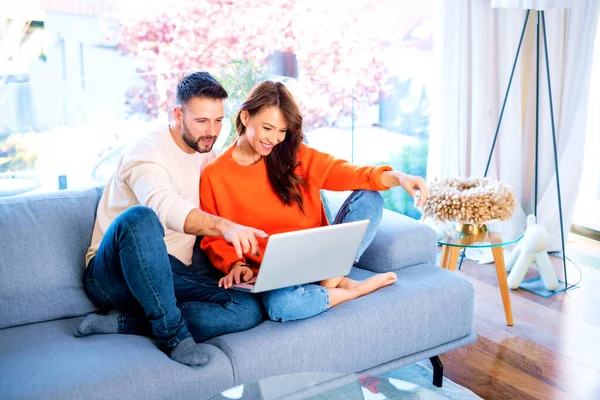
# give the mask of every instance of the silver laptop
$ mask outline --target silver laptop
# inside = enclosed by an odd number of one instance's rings
[[[268,241],[261,266],[256,277],[245,283],[233,286],[234,289],[255,293],[306,283],[315,282],[348,274],[352,267],[360,245],[369,224],[369,220],[358,221],[271,235]]]

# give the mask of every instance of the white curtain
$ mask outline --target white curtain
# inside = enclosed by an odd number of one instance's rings
[[[439,20],[435,44],[441,73],[438,84],[439,100],[433,107],[427,176],[429,180],[444,176],[483,176],[491,147],[526,14],[525,10],[492,8],[489,0],[463,0],[455,2],[438,0]],[[558,153],[564,227],[566,236],[570,227],[582,169],[587,107],[594,41],[600,0],[589,0],[584,7],[545,11],[546,28]],[[488,176],[505,182],[515,188],[521,206],[526,214],[533,213],[534,206],[535,148],[535,114],[536,32],[537,12],[531,11],[528,24],[504,114]],[[561,246],[547,82],[543,46],[540,50],[539,105],[538,220],[550,233],[552,240],[549,250],[559,250]]]
[[[546,10],[556,8],[564,8],[580,6],[584,6],[587,0],[491,0],[491,4],[493,7],[516,8],[542,10]]]

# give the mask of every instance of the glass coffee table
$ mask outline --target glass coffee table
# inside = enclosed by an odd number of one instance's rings
[[[488,232],[473,234],[466,234],[454,229],[447,229],[442,239],[437,241],[442,247],[440,262],[442,267],[455,272],[459,254],[461,249],[472,248],[490,248],[493,256],[504,309],[506,318],[507,325],[513,326],[513,318],[503,251],[503,247],[516,243],[523,237],[523,232],[519,231],[503,229],[507,226],[502,223],[492,223],[487,225]]]
[[[332,399],[352,400],[401,399],[448,399],[440,394],[412,383],[393,378],[363,375],[308,372],[272,377],[244,384],[227,390],[211,398],[211,400],[239,399],[246,400],[267,400],[284,399],[288,400],[305,399],[321,400]]]

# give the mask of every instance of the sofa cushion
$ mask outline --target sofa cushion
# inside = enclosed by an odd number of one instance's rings
[[[425,263],[435,264],[438,249],[436,232],[424,223],[390,210],[384,209],[382,219],[375,237],[360,259],[358,267],[375,272],[381,272],[394,271],[409,266]],[[334,215],[336,214],[345,200],[351,192],[339,192],[325,191]]]
[[[132,335],[94,335],[82,338],[74,338],[73,333],[81,318],[67,319],[9,328],[0,330],[0,399],[26,398],[31,399],[189,399],[205,399],[233,385],[232,368],[226,356],[214,346],[201,344],[209,354],[210,360],[207,365],[200,367],[189,367],[170,360],[155,344],[151,339]]]
[[[276,375],[307,371],[342,372],[357,372],[468,336],[472,333],[474,292],[472,285],[461,276],[436,266],[425,264],[397,270],[398,279],[396,283],[358,299],[344,303],[310,319],[283,323],[266,321],[251,330],[219,337],[207,342],[220,348],[231,360],[236,384]],[[368,271],[354,268],[350,276],[361,281],[373,273]]]
[[[82,276],[85,266],[85,253],[89,247],[97,206],[101,193],[101,189],[91,188],[83,190],[69,190],[37,195],[28,195],[0,198],[0,328],[35,322],[82,315],[95,309],[83,290]]]
[[[375,237],[360,259],[359,267],[375,272],[395,271],[405,267],[423,263],[435,264],[437,251],[437,236],[433,229],[421,222],[401,214],[388,210],[384,210],[381,223]]]

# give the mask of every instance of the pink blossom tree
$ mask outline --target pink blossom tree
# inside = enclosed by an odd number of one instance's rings
[[[300,105],[307,126],[333,125],[339,118],[352,115],[353,93],[355,109],[376,104],[386,79],[383,63],[379,55],[391,36],[381,18],[382,10],[376,10],[369,0],[356,0],[349,4],[340,1],[292,0],[208,0],[203,2],[176,2],[148,17],[133,18],[122,22],[119,49],[145,60],[145,66],[140,70],[142,83],[128,92],[128,103],[134,111],[154,115],[160,110],[168,110],[172,102],[176,80],[187,72],[200,69],[211,71],[222,80],[234,101],[229,104],[235,108],[255,83],[270,75],[270,58],[276,50],[296,54],[299,67],[299,82],[295,86],[294,94]]]

